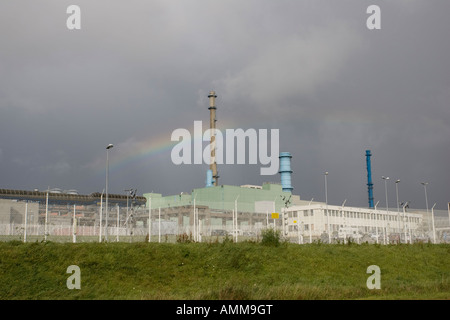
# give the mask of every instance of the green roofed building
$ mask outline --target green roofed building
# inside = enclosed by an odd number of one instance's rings
[[[283,191],[280,184],[265,183],[261,186],[247,185],[240,186],[224,185],[193,189],[190,194],[186,194],[182,193],[177,195],[163,196],[157,193],[146,193],[142,195],[147,199],[147,207],[151,206],[152,209],[165,208],[169,208],[194,205],[194,199],[197,206],[206,206],[214,210],[231,211],[235,209],[235,205],[237,205],[237,211],[252,213],[280,212],[281,208],[286,206],[286,201],[289,206],[302,204],[305,201],[300,201],[300,196],[291,194],[291,192]]]

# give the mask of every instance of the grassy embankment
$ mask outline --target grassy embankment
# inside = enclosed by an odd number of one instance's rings
[[[75,243],[25,243],[14,242],[0,242],[0,299],[207,299],[412,299],[450,299],[450,245],[417,244],[413,245],[332,245],[320,244],[300,245],[283,243],[278,246],[267,246],[260,243],[245,242],[241,243]],[[381,290],[369,290],[365,284],[369,276],[366,272],[369,265],[378,265],[381,270]],[[66,280],[71,275],[65,272],[70,265],[78,265],[81,271],[81,289],[68,290]]]

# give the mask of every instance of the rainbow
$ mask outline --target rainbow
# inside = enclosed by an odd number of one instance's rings
[[[134,163],[138,162],[147,161],[151,158],[163,155],[170,161],[170,153],[172,149],[179,141],[171,141],[171,135],[173,130],[161,133],[156,136],[151,136],[142,140],[131,139],[115,144],[115,147],[110,151],[109,160],[109,168],[110,172],[117,171]],[[225,130],[225,128],[237,128],[235,121],[229,121],[223,120],[219,129],[220,130]],[[105,172],[104,160],[97,161],[98,166],[97,174],[101,175]],[[193,141],[193,121],[190,128],[185,128],[191,132],[191,141]],[[209,122],[203,122],[203,130],[205,130],[209,127]]]
[[[167,153],[170,153],[170,151],[176,143],[170,140],[170,133],[164,133],[157,136],[152,136],[141,141],[128,140],[117,144],[117,156],[110,157],[110,171],[116,171],[133,163],[145,160],[145,159]]]
[[[138,140],[134,138],[116,144],[109,158],[109,166],[110,172],[119,170],[136,162],[149,161],[150,158],[157,157],[163,155],[169,162],[171,149],[179,142],[175,141],[171,141],[171,135],[174,128],[155,136],[153,135],[142,140]],[[248,119],[237,120],[221,118],[217,128],[223,132],[227,128],[234,129],[241,128],[245,130],[252,127]],[[367,119],[356,119],[345,117],[335,117],[333,118],[323,119],[324,122],[330,124],[354,123],[358,120],[358,122],[367,122]],[[103,156],[99,159],[97,159],[95,167],[98,174],[103,175],[105,171],[104,158]],[[209,125],[209,121],[203,121],[203,130],[207,129]],[[258,122],[256,127],[265,128],[265,123]],[[190,128],[185,128],[193,134],[193,120],[190,125]]]

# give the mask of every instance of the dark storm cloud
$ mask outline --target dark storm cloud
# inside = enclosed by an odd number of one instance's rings
[[[104,189],[105,146],[112,142],[110,190],[117,193],[129,188],[137,188],[139,193],[154,191],[166,194],[174,194],[204,185],[206,165],[172,165],[169,150],[154,152],[165,141],[169,145],[171,132],[177,128],[191,129],[194,120],[203,120],[206,127],[209,119],[207,93],[216,89],[218,128],[280,128],[280,150],[293,153],[293,191],[305,199],[324,200],[323,172],[329,171],[329,199],[330,203],[367,206],[365,150],[372,149],[375,199],[385,206],[383,176],[390,176],[389,193],[390,206],[395,206],[395,180],[400,179],[400,201],[411,201],[414,207],[425,207],[422,181],[429,181],[429,202],[442,209],[450,199],[448,162],[450,158],[450,74],[447,12],[450,8],[448,1],[404,1],[380,2],[382,30],[369,31],[366,27],[368,1],[109,1],[19,1],[0,3],[0,35],[2,42],[0,54],[0,187],[24,189],[56,187],[88,193]],[[259,165],[221,165],[219,169],[222,184],[258,184],[268,181],[279,181],[279,176],[259,176]],[[69,31],[66,27],[66,8],[73,3],[79,5],[82,13],[81,30]]]

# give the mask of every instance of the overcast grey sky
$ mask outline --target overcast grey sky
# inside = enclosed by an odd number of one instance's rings
[[[411,207],[425,208],[425,196],[422,181],[428,182],[428,202],[443,210],[450,199],[450,45],[449,0],[395,0],[391,1],[331,0],[221,0],[138,0],[56,1],[16,0],[0,2],[0,188],[44,190],[48,188],[76,189],[84,195],[105,189],[106,146],[111,142],[115,146],[110,152],[110,193],[123,193],[125,189],[136,188],[139,194],[153,191],[166,195],[188,192],[205,184],[207,165],[173,165],[170,156],[170,134],[177,128],[192,129],[193,122],[201,119],[206,127],[209,121],[208,91],[217,91],[217,129],[235,128],[280,129],[280,151],[291,151],[294,193],[305,199],[325,200],[323,172],[328,171],[328,196],[329,203],[368,207],[365,149],[371,149],[375,201],[385,207],[385,191],[382,176],[389,176],[388,193],[390,208],[396,205],[395,180],[400,178],[399,201],[411,201]],[[280,181],[279,175],[259,176],[259,165],[222,165],[218,167],[221,184],[238,185]],[[368,30],[366,8],[373,3],[381,7],[381,30]],[[81,30],[68,30],[66,8],[72,4],[81,7]]]

